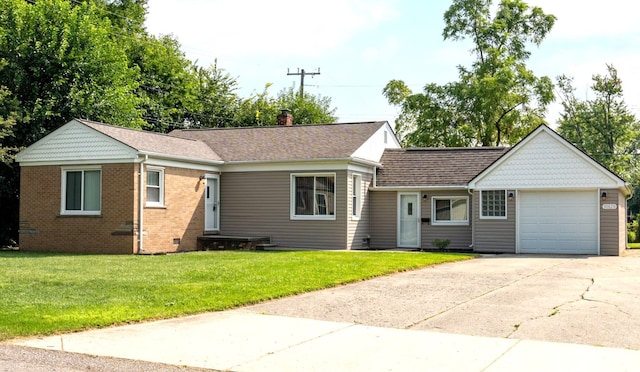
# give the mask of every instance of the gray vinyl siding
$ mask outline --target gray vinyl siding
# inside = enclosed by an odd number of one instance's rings
[[[391,249],[397,247],[397,192],[393,191],[373,191],[369,193],[371,222],[370,220],[371,249]]]
[[[515,196],[512,200],[506,200],[507,206],[507,219],[480,219],[480,206],[479,208],[480,195],[478,191],[473,192],[473,218],[475,234],[474,251],[481,252],[510,253],[515,253],[516,249],[516,200]],[[507,193],[512,192],[516,195],[515,190],[508,190]]]
[[[469,249],[472,242],[472,227],[471,208],[472,198],[466,190],[444,191],[434,191],[430,190],[420,192],[421,208],[421,217],[430,219],[430,223],[424,222],[421,225],[421,247],[424,249],[436,249],[437,247],[433,245],[434,240],[451,240],[448,249]],[[432,197],[456,197],[458,196],[469,197],[468,206],[468,215],[469,223],[465,225],[434,225],[432,213]],[[426,200],[423,195],[427,195]]]
[[[348,177],[347,199],[346,202],[348,207],[347,210],[347,249],[361,249],[366,248],[363,244],[363,239],[370,237],[370,233],[369,229],[370,225],[370,211],[369,188],[372,181],[372,174],[365,174],[357,172],[349,172]],[[352,213],[353,209],[352,200],[352,183],[354,174],[357,174],[361,176],[361,210],[359,219],[352,219]]]
[[[221,234],[226,235],[253,236],[270,236],[273,242],[281,247],[317,249],[344,249],[347,240],[346,231],[347,206],[345,202],[347,188],[346,171],[324,171],[305,172],[289,171],[223,173],[220,177],[220,218]],[[290,220],[290,189],[292,173],[308,173],[312,174],[325,173],[336,173],[336,220]]]
[[[626,248],[626,230],[625,226],[626,220],[626,200],[622,194],[618,190],[612,189],[604,189],[600,192],[606,192],[608,197],[604,200],[600,200],[599,204],[600,218],[600,255],[615,256],[620,255],[622,251]],[[602,204],[617,204],[617,209],[603,209]]]

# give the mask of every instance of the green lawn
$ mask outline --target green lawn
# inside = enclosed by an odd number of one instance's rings
[[[629,249],[640,249],[640,243],[629,243],[627,244]]]
[[[471,255],[427,253],[379,252],[323,252],[319,251],[291,252],[286,251],[266,252],[219,251],[150,256],[126,255],[81,255],[41,254],[18,252],[0,252],[0,340],[17,337],[64,332],[143,320],[165,318],[208,311],[222,310],[298,293],[320,289],[400,271],[413,269],[439,263],[471,258]]]

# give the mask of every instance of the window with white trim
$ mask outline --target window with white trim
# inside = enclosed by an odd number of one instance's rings
[[[506,219],[506,190],[482,190],[481,193],[481,215],[480,213],[481,218],[485,218]]]
[[[436,225],[438,224],[447,225],[468,225],[468,197],[432,197],[432,223]]]
[[[362,180],[362,176],[354,174],[352,177],[351,191],[352,205],[352,219],[358,219],[360,216],[361,210]]]
[[[146,206],[164,206],[164,168],[147,167],[146,194]]]
[[[335,174],[296,174],[292,175],[291,190],[292,199],[291,212],[291,217],[295,219],[335,219],[335,207],[336,203],[335,190]]]
[[[61,214],[72,215],[98,215],[101,211],[101,168],[68,168],[62,170],[62,189]]]

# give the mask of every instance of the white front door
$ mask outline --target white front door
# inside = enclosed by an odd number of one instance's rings
[[[205,230],[206,232],[219,231],[219,196],[218,177],[207,177],[205,187]]]
[[[419,194],[415,193],[400,193],[398,197],[398,247],[420,248],[420,225]]]

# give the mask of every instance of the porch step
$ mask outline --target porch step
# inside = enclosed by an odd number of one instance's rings
[[[270,245],[271,241],[270,237],[259,237],[237,236],[211,235],[202,235],[197,238],[199,250],[257,250],[259,245]]]
[[[278,247],[278,244],[268,243],[259,243],[261,244],[256,244],[256,250],[265,250],[270,248],[274,248]]]

